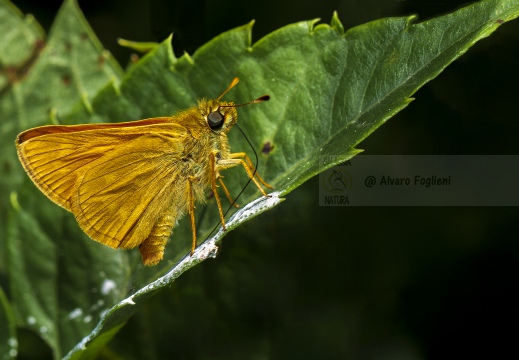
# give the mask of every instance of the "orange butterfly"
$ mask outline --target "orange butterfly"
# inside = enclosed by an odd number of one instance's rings
[[[19,158],[26,172],[39,189],[52,201],[74,214],[81,228],[93,239],[113,248],[129,249],[139,246],[144,265],[156,265],[163,257],[165,246],[175,223],[187,212],[190,218],[193,235],[191,255],[196,247],[196,231],[194,215],[195,202],[205,200],[205,191],[210,185],[215,197],[224,230],[225,221],[220,199],[216,190],[217,180],[232,203],[231,195],[222,181],[221,170],[241,165],[264,196],[268,196],[261,185],[271,188],[254,170],[249,157],[243,152],[231,154],[227,134],[237,121],[237,105],[232,102],[223,102],[219,100],[240,81],[236,77],[227,89],[215,100],[199,100],[198,105],[170,117],[162,117],[122,123],[42,126],[22,132],[15,140]],[[269,100],[269,96],[265,95],[246,104]]]

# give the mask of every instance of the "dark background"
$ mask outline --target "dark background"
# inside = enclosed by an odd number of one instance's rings
[[[314,178],[288,195],[283,204],[232,232],[224,239],[222,251],[216,260],[208,261],[184,274],[172,287],[159,293],[121,331],[102,354],[103,358],[174,359],[449,359],[472,358],[496,359],[518,357],[517,340],[519,336],[519,248],[517,239],[518,209],[514,207],[318,207],[318,181]],[[519,154],[518,134],[519,25],[517,20],[505,24],[487,39],[483,40],[415,94],[416,100],[362,143],[366,154]],[[263,0],[254,2],[232,1],[85,1],[78,1],[96,34],[124,67],[131,53],[115,43],[118,37],[140,41],[161,41],[173,31],[176,55],[185,50],[191,53],[199,46],[224,31],[256,19],[253,41],[288,23],[316,18],[328,22],[336,9],[346,29],[382,17],[418,14],[420,21],[452,11],[468,3],[459,1],[344,0],[340,1]],[[57,1],[14,1],[24,13],[31,12],[47,31],[61,3]]]

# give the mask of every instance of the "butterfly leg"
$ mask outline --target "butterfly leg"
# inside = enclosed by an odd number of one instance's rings
[[[192,231],[192,245],[190,254],[193,255],[197,243],[196,226],[194,212],[195,208],[195,204],[192,186],[192,183],[199,180],[193,176],[189,176],[188,179],[186,191],[187,191],[188,203],[188,214],[189,214]]]
[[[260,184],[262,184],[269,188],[274,188],[264,181],[257,172],[254,173],[252,164],[248,156],[243,152],[230,154],[228,159],[223,159],[219,160],[217,165],[219,169],[227,169],[238,165],[242,165],[246,172],[248,176],[255,184],[261,192],[265,197],[269,197],[264,190]]]
[[[234,207],[239,208],[239,206],[232,198],[229,191],[223,181],[223,176],[219,176],[218,178],[219,182],[227,197],[230,202]]]
[[[155,265],[163,259],[165,246],[170,235],[176,218],[176,211],[172,208],[165,213],[158,221],[151,230],[150,235],[138,246],[142,257],[143,264],[147,266],[151,266]]]
[[[252,162],[246,153],[242,152],[238,152],[240,153],[234,153],[230,154],[230,159],[244,158],[247,165],[248,166],[246,167],[244,166],[247,172],[247,167],[248,167],[249,168],[248,175],[252,174],[252,169],[254,169]],[[260,183],[267,187],[271,189],[275,188],[274,187],[264,181],[261,177],[257,171],[255,175],[258,179]]]
[[[226,230],[225,220],[223,211],[220,198],[216,189],[216,179],[220,177],[216,169],[216,156],[217,152],[213,151],[210,155],[211,173],[211,188],[214,194],[219,212],[223,229]],[[226,187],[225,188],[224,192],[225,191],[226,189],[228,194],[228,191]],[[230,198],[230,193],[229,196]]]

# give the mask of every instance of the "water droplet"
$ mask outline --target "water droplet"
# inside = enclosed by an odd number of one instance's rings
[[[113,280],[107,279],[106,279],[101,286],[101,292],[103,295],[107,295],[111,292],[116,289],[116,284]]]
[[[83,311],[79,308],[77,308],[73,310],[68,314],[68,318],[70,319],[74,319],[82,315],[83,313]]]

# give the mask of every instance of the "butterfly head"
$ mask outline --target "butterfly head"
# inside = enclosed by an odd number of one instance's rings
[[[217,99],[208,101],[202,100],[199,104],[199,109],[208,127],[213,131],[226,133],[236,124],[237,118],[237,113],[236,108],[242,106],[269,100],[269,95],[264,95],[259,98],[243,104],[235,104],[232,102],[221,102],[220,99],[240,81],[235,77],[229,86]]]
[[[237,117],[236,105],[231,102],[221,102],[218,100],[211,100],[207,101],[201,101],[199,104],[199,109],[203,118],[204,118],[205,122],[210,129],[215,132],[222,132],[227,133],[233,126],[236,123]]]

